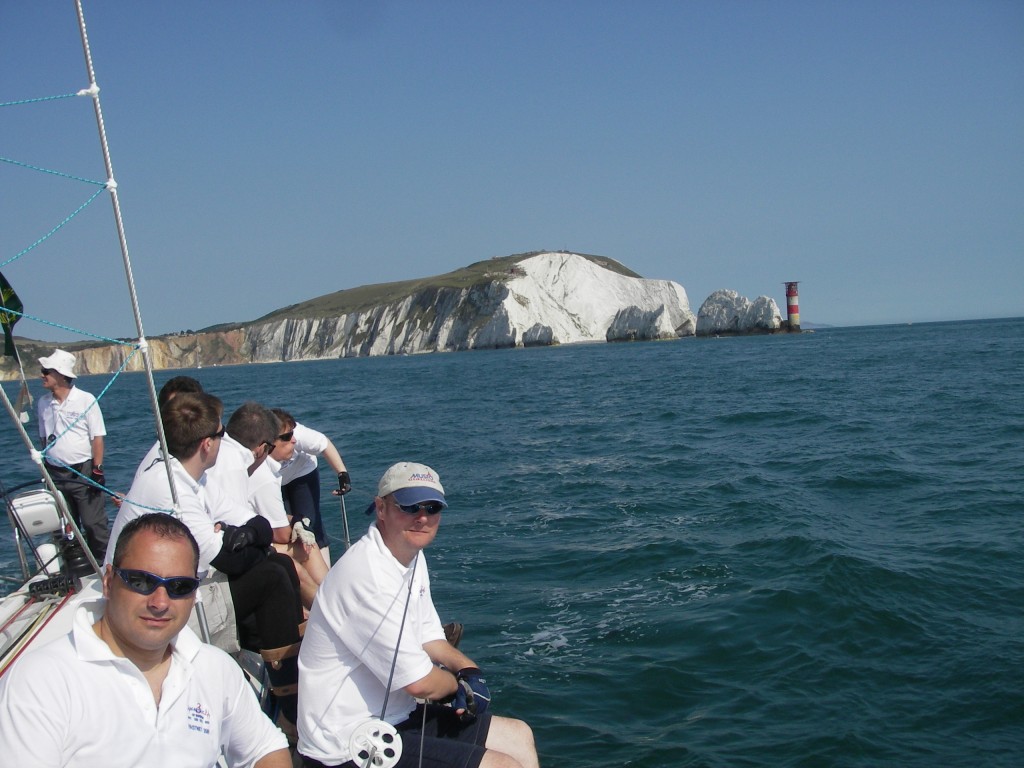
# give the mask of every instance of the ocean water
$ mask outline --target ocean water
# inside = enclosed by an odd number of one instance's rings
[[[439,471],[451,504],[429,557],[441,618],[467,624],[462,647],[487,672],[496,711],[530,721],[546,766],[1018,766],[1024,756],[1024,319],[817,330],[799,335],[476,352],[206,369],[192,372],[231,409],[248,398],[281,407],[335,439],[351,471],[354,487],[345,504],[353,535],[361,535],[377,478],[390,463],[404,459],[426,462]],[[153,436],[142,376],[125,374],[102,402],[108,425],[107,478],[113,487],[125,486]],[[33,472],[9,423],[0,432],[6,451],[0,478],[9,485]],[[335,557],[343,550],[340,502],[325,497]],[[0,545],[0,574],[17,575],[5,520]],[[86,376],[80,386],[96,393],[107,379]]]

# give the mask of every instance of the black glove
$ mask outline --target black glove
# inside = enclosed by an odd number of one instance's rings
[[[105,486],[105,477],[102,465],[94,465],[91,471],[91,480],[98,485]]]
[[[224,534],[223,541],[223,548],[233,552],[237,552],[249,546],[257,545],[258,541],[258,536],[256,531],[247,525],[237,526],[233,526],[221,524],[221,527]]]
[[[255,516],[242,526],[232,526],[220,523],[223,539],[221,550],[211,561],[211,565],[229,576],[237,576],[246,572],[252,567],[267,558],[273,532],[268,521],[264,518]]]
[[[465,723],[472,722],[479,715],[485,712],[490,702],[491,696],[483,678],[481,670],[475,667],[468,667],[459,671],[456,677],[459,685],[451,705],[454,710],[464,710],[459,717],[461,721]]]
[[[348,471],[343,471],[338,474],[339,490],[339,495],[344,495],[351,491],[352,489],[350,478]]]

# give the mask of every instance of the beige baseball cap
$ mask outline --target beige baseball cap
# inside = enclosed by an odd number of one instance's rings
[[[379,482],[377,495],[381,497],[393,494],[399,505],[411,505],[434,501],[447,507],[443,488],[438,475],[433,469],[423,464],[408,462],[400,462],[393,465],[384,473]]]

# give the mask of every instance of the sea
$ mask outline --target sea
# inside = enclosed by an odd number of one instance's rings
[[[323,466],[324,507],[335,558],[345,552],[343,512],[353,539],[363,534],[377,479],[395,460],[423,461],[439,473],[450,503],[428,558],[441,619],[466,624],[461,646],[484,670],[496,711],[531,723],[543,765],[564,768],[717,766],[1021,766],[1024,754],[1024,319],[820,329],[802,334],[583,345],[255,365],[186,371],[223,399],[229,412],[248,399],[287,409],[302,423],[330,435],[350,468],[354,489],[343,501],[327,495],[335,480]],[[125,490],[154,433],[144,376],[129,373],[117,378],[86,376],[78,384],[102,398],[108,431],[106,469],[109,486]],[[20,438],[6,421],[0,431],[5,456],[0,476],[7,487],[35,472]],[[0,522],[0,574],[18,576],[7,520]],[[156,387],[176,372],[157,372]]]

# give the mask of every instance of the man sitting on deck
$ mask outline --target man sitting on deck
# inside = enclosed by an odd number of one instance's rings
[[[0,736],[4,764],[21,768],[54,768],[58,766],[148,766],[175,768],[209,768],[223,752],[230,765],[264,768],[289,768],[292,764],[285,737],[262,712],[238,665],[225,652],[200,642],[186,625],[198,584],[199,547],[186,526],[168,514],[147,514],[132,521],[121,530],[111,566],[107,564],[103,578],[103,600],[83,603],[77,608],[71,633],[24,656],[0,680]]]
[[[437,473],[422,464],[403,462],[392,466],[381,478],[374,503],[368,511],[376,516],[368,531],[334,565],[318,591],[299,656],[300,688],[299,751],[307,768],[367,765],[375,755],[360,756],[366,726],[378,732],[384,724],[371,722],[379,717],[400,733],[401,753],[397,768],[412,768],[421,764],[435,768],[538,768],[538,759],[531,728],[521,720],[491,715],[489,691],[476,664],[447,641],[432,600],[426,562],[422,552],[435,538],[446,501]],[[450,706],[433,703],[416,705],[415,699],[452,702]]]

